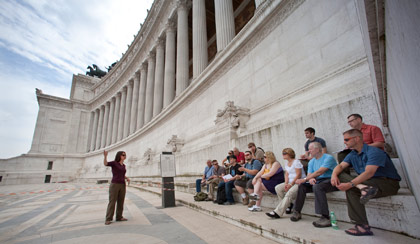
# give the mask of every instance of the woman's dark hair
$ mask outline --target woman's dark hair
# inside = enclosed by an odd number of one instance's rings
[[[115,161],[118,162],[122,161],[121,160],[121,155],[126,152],[122,151],[118,151],[115,157]]]

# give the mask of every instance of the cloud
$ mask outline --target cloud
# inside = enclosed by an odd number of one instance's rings
[[[153,0],[121,0],[117,1],[109,0],[24,0],[20,1],[8,0],[2,0],[0,7],[0,158],[15,156],[28,151],[32,140],[38,109],[35,93],[35,88],[39,88],[46,94],[68,98],[73,74],[85,73],[88,65],[95,63],[103,69],[121,58],[121,54],[127,51],[127,46],[132,42],[147,14],[146,10],[150,8]]]

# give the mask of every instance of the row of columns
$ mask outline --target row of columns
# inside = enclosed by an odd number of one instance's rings
[[[121,90],[113,97],[91,113],[92,130],[90,132],[90,143],[87,151],[92,151],[100,149],[120,141],[141,128],[173,101],[175,97],[182,93],[189,86],[188,11],[188,0],[177,0],[177,27],[172,21],[168,21],[165,32],[165,37],[160,37],[140,68]],[[193,26],[193,78],[197,77],[208,65],[208,56],[207,33],[205,0],[192,0]],[[235,36],[235,27],[232,0],[214,0],[215,4],[216,35],[218,52],[224,49]],[[256,0],[256,4],[262,1]]]

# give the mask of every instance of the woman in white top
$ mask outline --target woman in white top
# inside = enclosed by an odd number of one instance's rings
[[[295,153],[293,149],[289,148],[285,148],[282,152],[283,157],[287,162],[285,166],[285,182],[276,186],[275,189],[280,201],[278,205],[275,210],[269,213],[266,213],[266,215],[272,218],[279,218],[283,215],[287,208],[296,198],[298,190],[298,185],[295,184],[296,180],[306,177],[306,175],[303,169],[303,166],[299,160],[295,159]]]

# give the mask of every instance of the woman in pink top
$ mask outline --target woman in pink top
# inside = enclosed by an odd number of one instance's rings
[[[115,205],[117,205],[116,216],[116,221],[127,221],[127,219],[122,216],[123,210],[123,206],[125,197],[126,189],[125,180],[130,182],[129,178],[125,176],[126,172],[124,161],[126,158],[126,152],[122,151],[117,152],[116,156],[114,161],[108,162],[107,159],[108,152],[104,150],[104,165],[112,168],[112,172],[113,176],[109,189],[109,201],[107,209],[105,225],[109,225],[113,219],[115,209]]]

